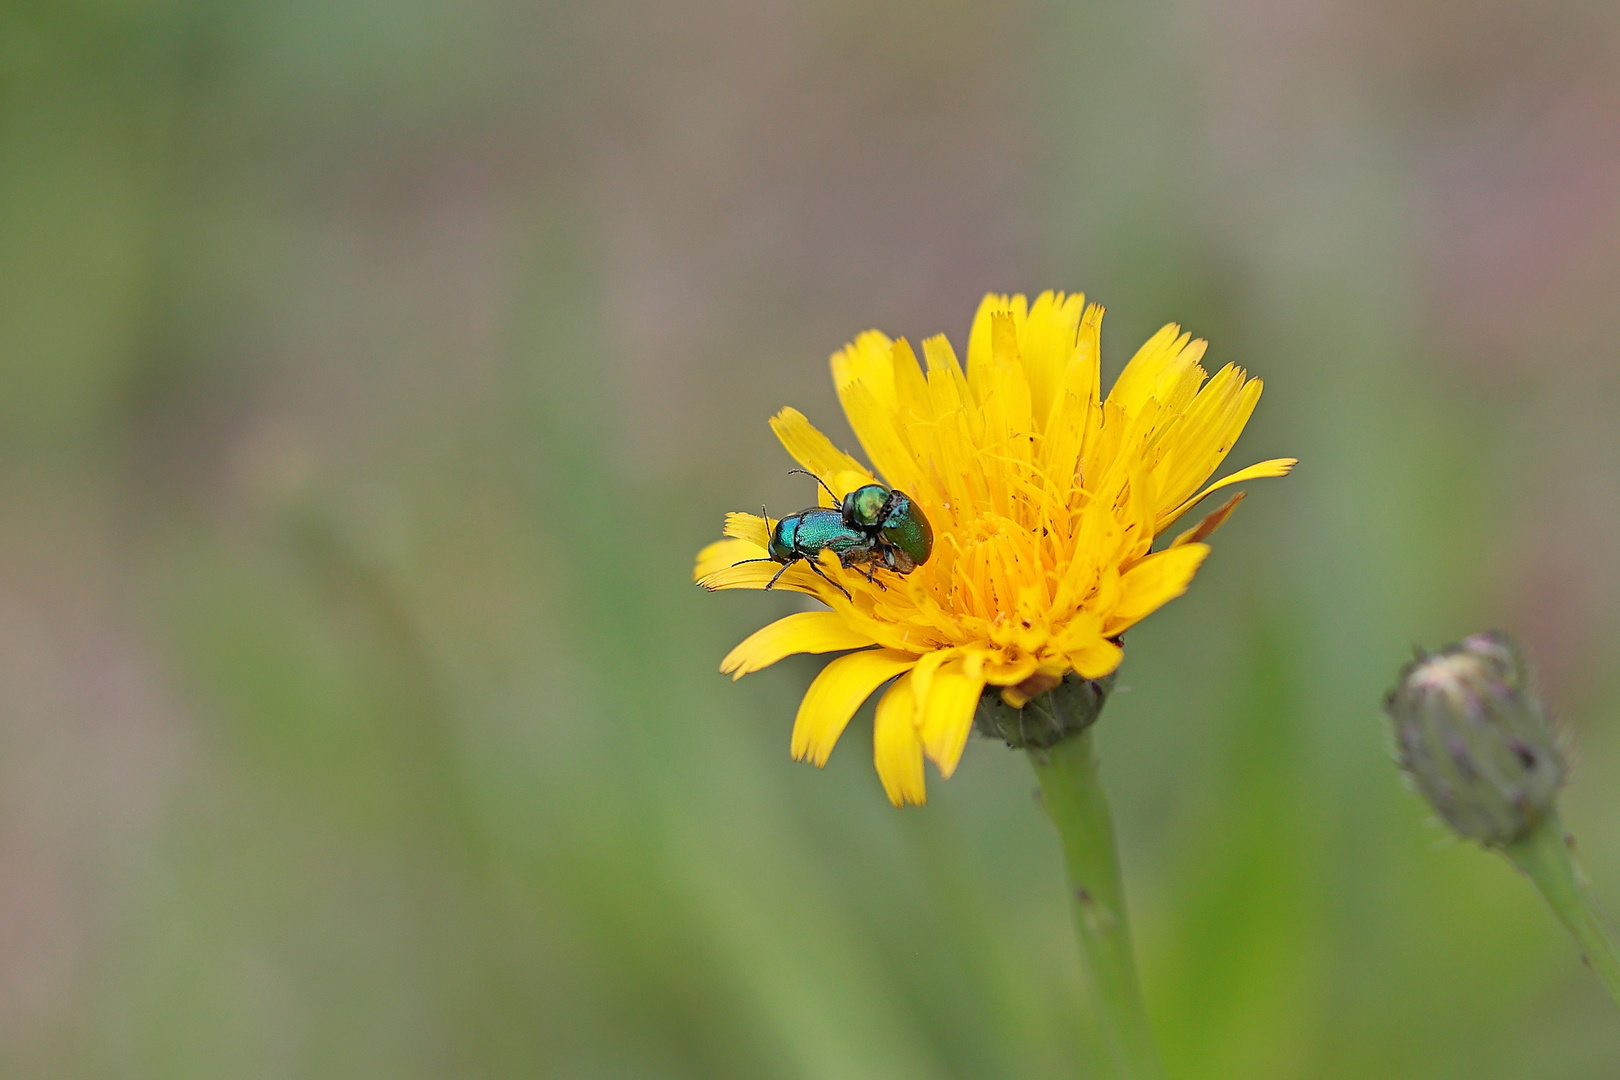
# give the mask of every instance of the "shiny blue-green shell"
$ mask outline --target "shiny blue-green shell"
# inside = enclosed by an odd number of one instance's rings
[[[933,534],[931,526],[926,517],[904,493],[894,491],[890,509],[879,529],[881,539],[903,552],[916,564],[920,565],[930,557],[933,543]]]
[[[768,554],[773,561],[787,563],[799,558],[815,559],[821,551],[832,551],[845,566],[860,562],[881,561],[875,540],[864,532],[845,523],[840,511],[827,508],[811,508],[779,520],[771,532]]]
[[[843,522],[850,527],[862,530],[904,555],[900,563],[910,563],[906,570],[925,562],[931,554],[933,539],[932,528],[926,517],[905,493],[876,484],[868,484],[849,492],[842,501],[841,512]]]

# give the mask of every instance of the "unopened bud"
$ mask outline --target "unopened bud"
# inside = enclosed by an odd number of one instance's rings
[[[1071,671],[1054,685],[1025,687],[1038,691],[1019,708],[1009,706],[1000,687],[987,687],[980,700],[975,720],[976,729],[984,736],[1003,740],[1012,748],[1049,748],[1066,736],[1086,730],[1097,720],[1114,682],[1113,673],[1098,680],[1087,679]]]
[[[1399,682],[1384,704],[1393,722],[1401,763],[1418,791],[1456,833],[1495,846],[1511,844],[1551,811],[1566,773],[1563,756],[1533,686],[1530,673],[1516,646],[1502,633],[1477,634],[1434,654],[1421,655],[1402,670]]]

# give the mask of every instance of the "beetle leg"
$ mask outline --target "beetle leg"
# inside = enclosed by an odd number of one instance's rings
[[[846,596],[852,602],[852,596],[844,586],[830,578],[820,567],[816,559],[804,557],[814,572],[836,588]]]
[[[876,566],[876,559],[870,557],[865,559],[865,564],[862,575],[871,583],[876,585],[881,589],[888,590],[880,582],[876,582],[873,576]],[[856,566],[855,558],[864,553],[857,551],[846,552],[839,556],[841,566],[847,569]],[[863,554],[872,554],[868,552]]]
[[[883,591],[888,591],[886,586],[882,583],[877,581],[874,576],[878,564],[874,561],[867,564],[865,572],[865,576],[869,583],[873,584]]]
[[[764,588],[768,591],[773,588],[777,581],[796,560],[790,560],[784,563]],[[775,560],[750,560],[748,561],[773,561]]]

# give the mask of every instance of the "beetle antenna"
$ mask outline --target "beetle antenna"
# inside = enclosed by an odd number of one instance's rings
[[[839,498],[825,482],[818,476],[802,468],[788,470],[788,475],[799,474],[808,476],[815,480],[827,493],[832,500],[835,506],[839,503]]]

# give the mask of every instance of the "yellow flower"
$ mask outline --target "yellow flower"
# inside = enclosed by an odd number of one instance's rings
[[[1198,365],[1207,344],[1168,324],[1139,350],[1104,399],[1099,388],[1099,332],[1103,309],[1078,295],[1043,293],[1030,305],[1024,296],[987,296],[978,309],[968,341],[966,373],[943,335],[922,342],[926,373],[908,343],[870,330],[830,358],[834,381],[849,422],[885,484],[908,494],[936,533],[932,556],[907,576],[879,569],[875,583],[825,552],[818,566],[845,594],[801,561],[783,572],[776,586],[810,594],[831,609],[792,614],[752,634],[724,659],[720,670],[739,678],[792,654],[849,651],[825,666],[802,699],[791,739],[792,756],[821,766],[860,703],[887,681],[895,679],[876,707],[875,766],[894,805],[924,802],[924,756],[948,779],[960,759],[983,688],[995,686],[1014,708],[1071,672],[1098,679],[1119,666],[1122,633],[1185,589],[1209,550],[1201,541],[1227,517],[1236,498],[1156,553],[1152,541],[1209,492],[1248,479],[1286,475],[1295,459],[1276,459],[1243,469],[1201,489],[1241,433],[1261,393],[1262,381],[1229,364],[1212,378]],[[693,576],[708,589],[762,588],[782,567],[763,559],[772,520],[736,512],[727,516],[724,538],[700,551]],[[789,407],[770,421],[789,454],[841,496],[875,476]]]

